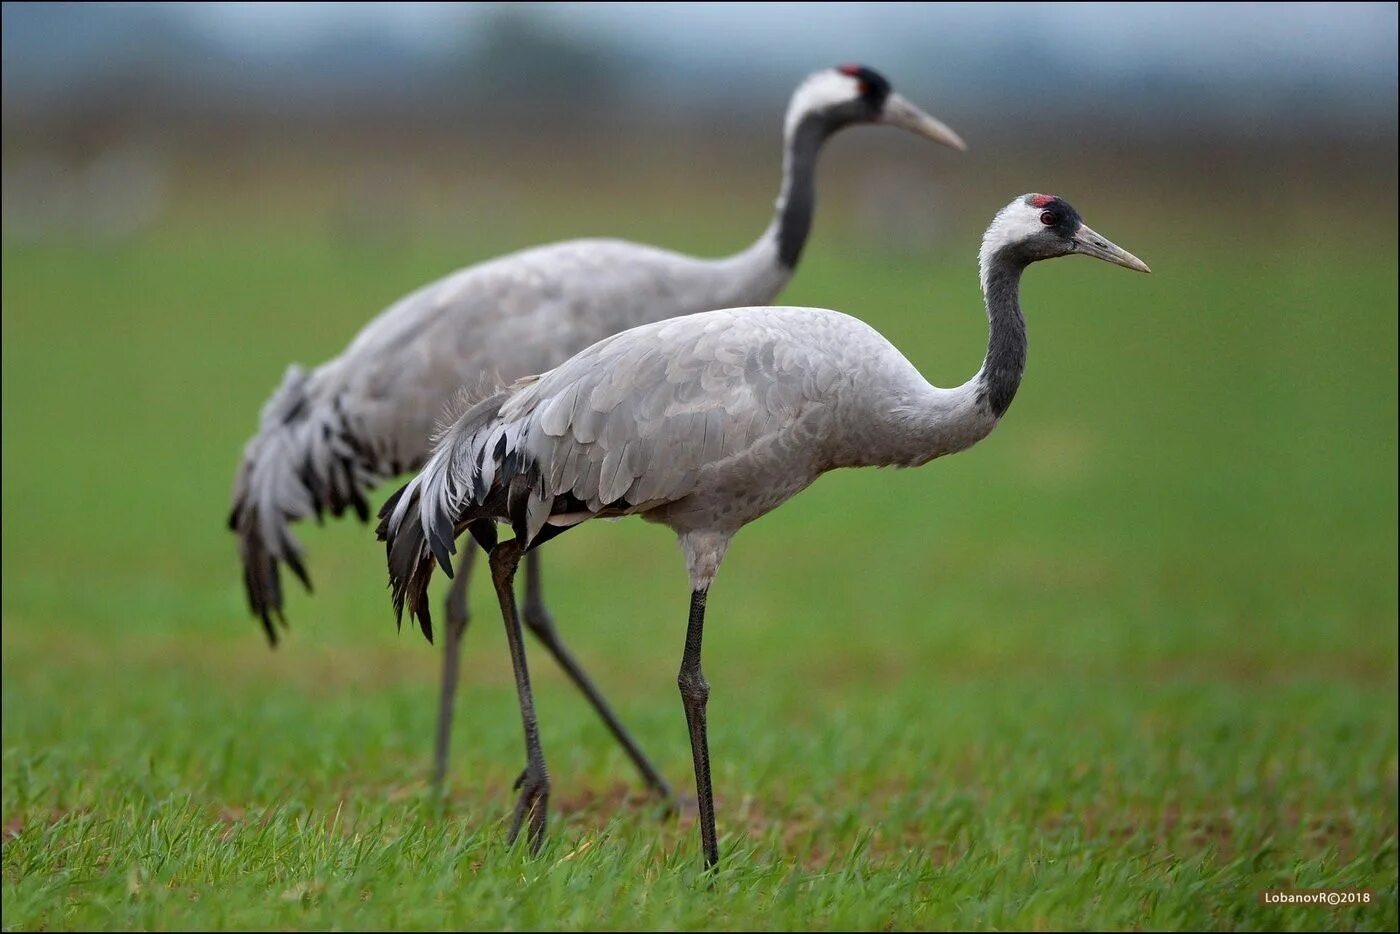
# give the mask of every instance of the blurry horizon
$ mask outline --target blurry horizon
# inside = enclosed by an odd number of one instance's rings
[[[96,3],[6,3],[3,34],[4,100],[6,116],[81,107],[85,99],[129,92],[166,107],[193,98],[213,109],[313,111],[352,99],[357,108],[449,110],[484,98],[500,107],[540,105],[540,98],[628,101],[618,117],[691,105],[717,105],[744,119],[771,114],[772,99],[808,71],[854,59],[887,71],[908,91],[1013,119],[1115,112],[1138,131],[1206,122],[1244,133],[1286,128],[1305,133],[1323,126],[1364,133],[1396,111],[1397,12],[1395,4],[746,4]],[[1249,120],[1239,121],[1238,105],[1248,102]],[[1139,110],[1153,102],[1150,120]]]
[[[848,234],[864,244],[905,253],[974,234],[990,211],[1021,190],[1058,190],[1104,204],[1144,198],[1181,221],[1209,213],[1232,238],[1260,222],[1304,226],[1318,209],[1393,226],[1396,144],[1396,7],[1392,4],[1065,5],[1061,4],[130,4],[8,3],[3,6],[4,226],[6,238],[122,238],[163,225],[186,229],[243,217],[263,230],[313,227],[372,241],[471,229],[485,216],[521,244],[591,233],[655,237],[631,205],[654,198],[689,204],[691,237],[671,245],[704,251],[736,248],[760,230],[776,187],[778,126],[792,88],[810,71],[855,59],[884,72],[898,90],[956,128],[972,148],[966,156],[929,150],[898,134],[863,131],[860,146],[839,142],[823,160],[821,237]]]

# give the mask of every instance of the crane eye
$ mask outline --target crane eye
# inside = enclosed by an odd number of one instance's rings
[[[1043,225],[1052,226],[1056,223],[1055,215],[1050,211],[1043,211],[1040,216],[1040,221]]]

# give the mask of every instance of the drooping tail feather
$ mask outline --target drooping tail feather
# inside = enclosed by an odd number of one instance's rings
[[[364,495],[379,479],[345,423],[338,396],[323,402],[308,395],[308,373],[293,365],[261,413],[259,432],[248,442],[235,480],[228,526],[237,536],[249,609],[260,619],[271,644],[277,644],[277,622],[285,628],[280,568],[284,563],[310,591],[311,583],[303,562],[301,546],[289,529],[290,523],[314,514],[319,521],[326,509],[339,516],[349,507],[365,522],[370,510]]]
[[[405,608],[416,618],[425,637],[432,641],[432,625],[427,593],[435,562],[452,577],[451,556],[456,552],[455,539],[467,527],[482,520],[494,519],[498,497],[491,497],[491,480],[482,481],[484,462],[489,460],[487,438],[494,437],[492,422],[508,395],[500,391],[471,406],[439,434],[432,454],[419,474],[389,498],[379,512],[378,537],[385,542],[395,619],[401,624]]]

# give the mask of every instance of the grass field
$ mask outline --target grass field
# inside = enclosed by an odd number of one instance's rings
[[[555,779],[551,835],[537,860],[503,845],[523,750],[507,653],[484,579],[474,591],[448,801],[439,808],[425,789],[438,657],[413,631],[393,634],[380,548],[353,522],[304,530],[317,596],[291,596],[292,636],[271,654],[244,608],[223,511],[238,452],[286,362],[330,356],[376,308],[444,270],[542,237],[504,234],[375,248],[245,226],[165,230],[116,246],[7,244],[3,258],[3,899],[5,928],[1014,928],[1394,929],[1397,924],[1396,268],[1393,217],[1368,238],[1300,223],[1263,240],[1078,204],[1091,224],[1154,265],[1153,278],[1078,259],[1032,269],[1024,289],[1032,343],[1027,381],[1005,424],[976,450],[917,470],[834,474],[739,537],[711,594],[705,654],[723,867],[711,883],[702,875],[694,819],[663,820],[638,796],[629,765],[542,651],[532,655],[545,751]],[[664,529],[626,521],[582,528],[547,549],[547,592],[562,630],[675,785],[691,790],[689,750],[676,683],[688,593],[681,557]],[[845,249],[827,220],[786,300],[847,309],[874,323],[936,382],[949,386],[973,373],[986,340],[968,244],[919,263]],[[1333,908],[1261,907],[1263,888],[1367,887],[1372,904]],[[631,234],[712,253],[734,243],[733,233],[669,235],[658,225]]]

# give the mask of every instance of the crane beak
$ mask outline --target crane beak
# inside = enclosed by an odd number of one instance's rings
[[[887,124],[907,130],[959,151],[965,151],[967,147],[959,135],[945,124],[925,112],[897,93],[891,92],[887,97],[882,111],[876,122]]]
[[[1087,225],[1082,224],[1073,238],[1076,251],[1133,270],[1145,273],[1151,273],[1149,266],[1138,258],[1100,235]]]

